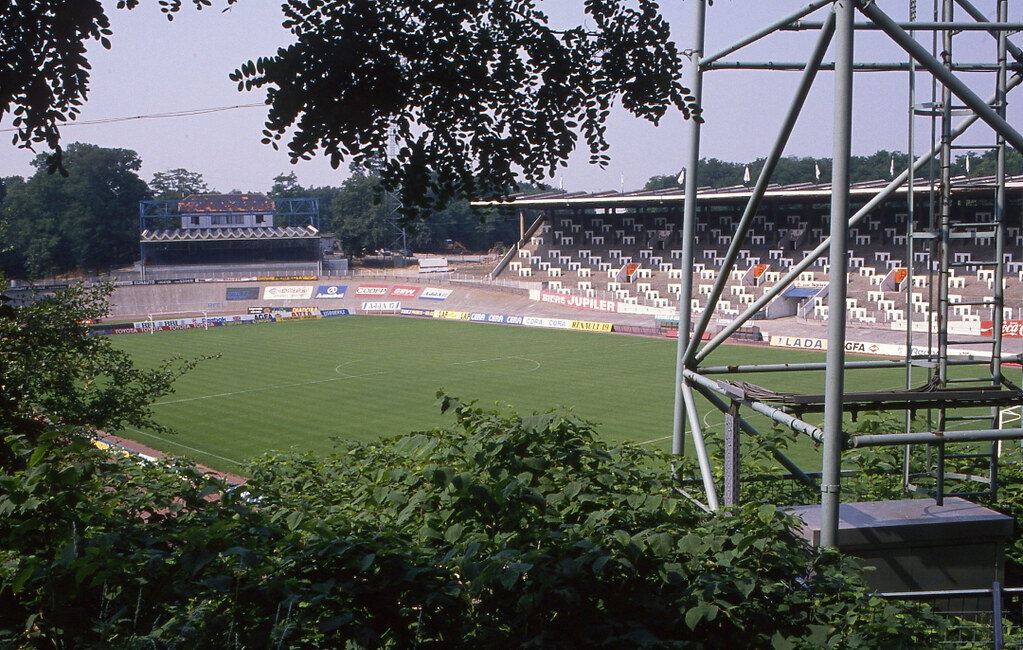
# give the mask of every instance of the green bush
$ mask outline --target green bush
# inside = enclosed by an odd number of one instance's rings
[[[524,416],[488,411],[441,394],[440,407],[454,414],[455,426],[366,444],[346,442],[328,459],[290,453],[267,456],[252,465],[249,485],[235,489],[181,461],[149,463],[95,449],[87,435],[100,425],[147,421],[149,400],[167,392],[178,367],[171,365],[147,376],[100,341],[90,340],[78,322],[90,299],[79,292],[25,308],[0,310],[3,401],[0,431],[0,647],[325,647],[547,647],[733,648],[738,647],[931,647],[942,627],[926,608],[873,599],[843,557],[813,550],[791,533],[795,521],[769,504],[750,504],[707,515],[674,490],[671,459],[662,454],[600,442],[590,424],[558,411]]]

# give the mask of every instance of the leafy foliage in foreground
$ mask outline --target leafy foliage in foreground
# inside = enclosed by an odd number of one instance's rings
[[[96,426],[146,420],[148,402],[169,390],[172,370],[142,375],[101,340],[89,339],[78,321],[102,307],[86,289],[23,307],[1,309],[4,407],[0,417],[0,647],[496,647],[645,647],[649,648],[800,647],[930,647],[941,627],[924,608],[874,599],[839,555],[814,551],[791,534],[792,520],[769,505],[751,505],[708,516],[674,494],[668,458],[633,448],[604,446],[587,423],[557,412],[522,417],[487,411],[442,395],[441,408],[455,415],[455,426],[368,444],[348,443],[329,459],[297,455],[270,456],[254,464],[245,493],[180,462],[146,464],[95,449],[84,435]]]
[[[919,610],[907,610],[872,599],[838,555],[813,552],[790,534],[793,521],[770,506],[746,506],[707,516],[673,493],[667,457],[629,447],[604,447],[586,423],[556,412],[523,417],[492,412],[441,395],[441,408],[455,412],[456,428],[403,436],[376,444],[347,443],[327,461],[308,455],[269,456],[253,465],[251,486],[266,508],[285,508],[295,520],[348,522],[354,534],[382,533],[407,540],[457,575],[468,599],[463,639],[509,647],[791,647],[829,644],[844,647],[911,647],[927,645],[925,630],[935,631],[935,623]]]
[[[563,415],[507,416],[446,400],[456,413],[456,428],[407,436],[372,445],[351,444],[326,462],[307,456],[271,456],[256,464],[249,490],[260,495],[257,507],[226,486],[184,464],[140,465],[126,457],[109,457],[81,440],[65,443],[8,434],[3,445],[19,460],[0,480],[0,644],[141,645],[261,646],[271,642],[304,646],[420,647],[810,647],[926,647],[936,624],[922,611],[871,598],[837,554],[818,554],[790,536],[792,521],[769,506],[746,506],[718,516],[703,515],[673,495],[660,458],[628,448],[603,448],[585,424]]]
[[[152,418],[150,406],[155,400],[171,391],[174,380],[195,363],[173,359],[148,372],[136,368],[127,353],[114,348],[108,338],[89,337],[87,323],[101,318],[107,314],[106,299],[112,289],[109,285],[82,286],[76,285],[57,294],[39,297],[28,307],[17,308],[5,302],[0,303],[0,427],[12,434],[25,436],[31,445],[39,435],[56,432],[70,436],[102,429],[114,430],[126,426],[161,428]],[[0,469],[11,470],[9,449],[0,449]]]

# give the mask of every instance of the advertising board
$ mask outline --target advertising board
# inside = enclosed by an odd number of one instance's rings
[[[358,296],[386,296],[388,292],[388,285],[360,285],[354,293]]]
[[[415,298],[419,292],[420,288],[416,286],[396,285],[391,288],[388,297],[395,298]]]
[[[347,289],[347,285],[318,285],[315,296],[316,299],[342,299],[346,296]]]
[[[259,287],[228,287],[226,290],[226,300],[259,300]]]
[[[451,295],[452,290],[448,289],[432,288],[426,287],[428,288],[423,288],[422,292],[419,296],[419,299],[434,300],[446,300]]]
[[[363,302],[362,307],[363,311],[372,312],[394,312],[399,311],[401,307],[400,302],[394,301],[374,301],[370,302]]]
[[[285,285],[281,286],[268,286],[264,288],[263,300],[307,300],[312,297],[313,287],[310,285],[304,286]]]

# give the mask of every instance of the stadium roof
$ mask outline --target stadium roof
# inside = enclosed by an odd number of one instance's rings
[[[318,229],[312,226],[288,226],[284,227],[254,227],[232,228],[221,227],[211,228],[195,228],[160,230],[143,230],[140,237],[141,241],[146,243],[169,242],[202,241],[249,240],[311,239],[320,237]]]
[[[681,187],[658,190],[645,190],[630,192],[573,193],[557,191],[526,195],[517,193],[503,199],[487,201],[473,201],[472,205],[480,207],[508,207],[538,209],[549,208],[594,207],[635,207],[660,206],[676,204],[681,206],[685,199],[685,190]],[[764,199],[829,200],[831,195],[831,183],[801,183],[787,185],[769,184]],[[752,184],[717,188],[704,187],[698,188],[697,199],[701,202],[713,202],[730,203],[743,202],[751,198],[754,188]],[[995,190],[995,176],[975,177],[959,176],[952,179],[952,195]],[[850,184],[852,199],[872,197],[888,185],[891,180],[875,180]],[[1023,176],[1013,176],[1006,179],[1006,188],[1023,192]],[[920,192],[926,182],[918,178],[916,191]],[[907,194],[906,184],[894,191],[899,194]]]

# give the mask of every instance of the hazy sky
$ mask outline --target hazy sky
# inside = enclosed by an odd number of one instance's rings
[[[263,94],[239,92],[227,75],[243,62],[272,53],[290,40],[282,26],[279,2],[242,0],[225,13],[216,7],[198,12],[187,6],[169,23],[152,2],[131,11],[117,10],[113,0],[105,1],[114,31],[110,52],[95,44],[88,51],[93,70],[90,95],[78,122],[262,103]],[[301,185],[338,185],[346,175],[347,165],[334,171],[323,158],[291,166],[286,153],[259,143],[266,109],[249,107],[184,117],[133,120],[70,126],[62,130],[65,143],[80,141],[136,150],[143,160],[142,177],[148,181],[153,173],[179,167],[202,173],[211,187],[220,191],[268,191],[276,174],[295,170]],[[705,74],[701,156],[743,162],[765,156],[771,148],[776,128],[787,110],[799,73],[718,70]],[[652,175],[677,173],[685,153],[686,125],[678,114],[668,115],[658,127],[616,112],[608,129],[612,161],[606,170],[587,164],[587,152],[581,150],[550,183],[572,190],[638,189]],[[854,154],[870,154],[880,149],[907,150],[907,73],[858,73],[855,77],[853,143]],[[713,53],[767,24],[808,4],[808,0],[716,0],[707,12],[706,50]],[[832,143],[832,73],[822,72],[785,154],[800,156],[829,156]],[[816,31],[778,33],[731,56],[728,60],[805,61],[815,39]],[[877,32],[857,32],[856,57],[862,61],[905,61],[906,56]],[[971,32],[955,37],[956,60],[994,62],[996,42],[988,34]],[[663,0],[662,5],[681,49],[691,44],[691,1]],[[0,159],[0,176],[31,174],[31,154],[4,143]],[[543,4],[555,25],[565,25],[581,16],[582,0],[546,0]],[[995,79],[992,73],[974,73],[965,77],[980,97],[993,93]],[[981,123],[965,135],[962,143],[983,148],[994,140]],[[909,0],[881,0],[878,5],[896,19],[906,19]],[[1023,128],[1023,113],[1010,94],[1010,123]],[[930,100],[930,84],[922,74],[917,81],[918,101]],[[974,0],[977,6],[993,17],[995,0]],[[1010,20],[1023,21],[1022,3],[1011,3]],[[931,20],[931,2],[919,1],[921,20]],[[0,134],[10,143],[9,119],[0,123]],[[919,117],[916,128],[925,137],[929,123]],[[917,138],[916,152],[926,149],[926,137]],[[809,18],[823,21],[823,10]],[[929,33],[917,37],[930,45]]]

